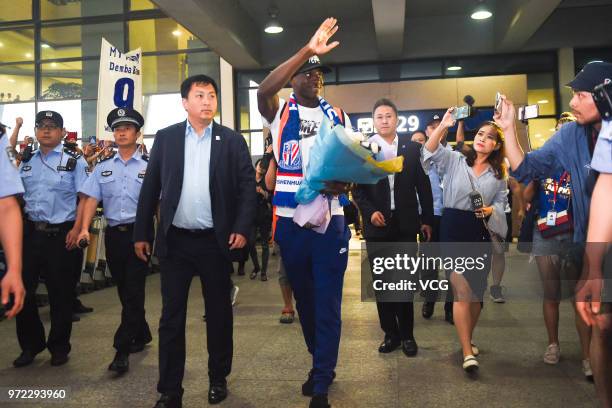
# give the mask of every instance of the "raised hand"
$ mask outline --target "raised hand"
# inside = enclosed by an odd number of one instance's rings
[[[453,117],[452,114],[455,109],[454,107],[450,107],[452,108],[448,108],[443,117],[441,121],[440,126],[445,126],[443,127],[449,128],[455,125],[456,121]]]
[[[338,30],[337,19],[330,17],[323,22],[310,40],[308,44],[309,47],[312,52],[317,55],[323,55],[327,53],[337,46],[340,43],[337,41],[327,44],[329,40],[336,32]]]
[[[512,102],[513,101],[508,100],[505,95],[501,95],[502,101],[501,108],[500,112],[496,112],[493,117],[494,121],[503,131],[514,128],[515,124],[516,116],[516,110]]]

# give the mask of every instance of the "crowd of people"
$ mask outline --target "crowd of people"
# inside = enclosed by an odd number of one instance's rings
[[[492,118],[477,127],[472,144],[465,142],[464,123],[455,119],[453,106],[431,118],[426,128],[405,136],[397,134],[398,110],[394,102],[384,97],[375,102],[372,112],[376,133],[368,140],[380,146],[377,161],[403,156],[404,168],[372,185],[329,180],[320,192],[329,205],[329,224],[324,231],[292,221],[299,203],[295,196],[308,171],[311,151],[323,126],[351,127],[350,116],[321,97],[323,75],[330,70],[318,59],[339,45],[329,41],[338,29],[336,19],[326,19],[308,43],[262,80],[257,93],[258,108],[271,137],[263,158],[253,165],[246,141],[240,134],[215,122],[219,89],[213,79],[205,75],[190,76],[181,85],[182,104],[188,119],[158,131],[150,157],[140,139],[145,118],[131,107],[115,108],[106,117],[115,141],[91,142],[79,148],[64,128],[61,114],[43,110],[36,115],[35,138],[26,137],[17,153],[17,141],[23,121],[19,118],[10,137],[2,124],[0,131],[0,166],[0,236],[8,266],[1,283],[3,305],[7,305],[7,316],[16,318],[17,338],[22,352],[13,363],[16,368],[27,366],[46,348],[51,352],[51,366],[68,363],[76,284],[84,247],[91,241],[90,225],[100,205],[107,225],[105,232],[106,259],[122,305],[121,322],[112,340],[116,353],[108,369],[121,374],[129,370],[129,354],[141,351],[154,339],[145,316],[145,284],[153,252],[159,257],[162,303],[159,335],[159,375],[157,408],[181,406],[186,355],[185,334],[189,287],[194,274],[201,279],[206,315],[209,385],[208,402],[215,405],[228,397],[227,380],[233,362],[233,262],[238,262],[238,275],[244,275],[248,255],[254,265],[248,277],[267,281],[270,239],[272,235],[280,250],[279,281],[284,305],[280,323],[294,322],[293,296],[306,346],[313,362],[300,389],[312,408],[329,407],[328,390],[334,380],[341,335],[341,304],[351,234],[345,213],[356,206],[363,220],[363,234],[370,261],[377,244],[405,242],[476,243],[486,246],[486,272],[443,270],[451,285],[444,300],[445,321],[455,326],[466,373],[478,371],[480,351],[474,340],[486,290],[494,302],[505,302],[501,284],[511,223],[510,202],[514,201],[524,219],[520,238],[522,249],[535,257],[544,290],[543,311],[549,341],[542,359],[546,364],[558,364],[561,353],[558,328],[561,287],[570,275],[575,282],[576,327],[581,341],[583,374],[594,381],[603,406],[612,406],[612,303],[600,295],[608,291],[603,261],[612,236],[612,221],[606,208],[612,185],[612,124],[603,121],[591,94],[597,86],[612,77],[612,63],[588,63],[568,86],[572,89],[571,112],[562,116],[555,134],[539,149],[525,154],[518,141],[515,105],[503,94]],[[394,303],[378,297],[376,303],[383,339],[377,351],[388,354],[400,347],[408,358],[419,354],[414,332],[414,298]],[[41,273],[48,289],[52,327],[47,337],[34,297]],[[431,318],[440,294],[430,289],[423,291],[422,317]],[[437,280],[440,270],[420,270],[422,280]],[[446,141],[449,128],[458,125],[456,147]],[[279,98],[279,92],[288,82],[293,90],[287,99]],[[261,264],[256,246],[261,245]]]

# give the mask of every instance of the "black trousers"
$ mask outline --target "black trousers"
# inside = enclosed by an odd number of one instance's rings
[[[254,237],[249,244],[248,249],[251,260],[253,263],[255,270],[261,270],[262,274],[267,274],[267,269],[269,257],[269,243],[271,228],[271,224],[272,220],[267,218],[262,220],[258,219],[255,225]],[[261,267],[259,263],[256,245],[258,236],[260,236],[262,248],[262,260]],[[240,264],[243,266],[246,260]]]
[[[432,232],[431,243],[440,242],[440,228],[441,216],[434,216],[432,228]],[[446,294],[444,310],[452,312],[454,298],[449,276],[446,276],[449,287]],[[438,280],[438,270],[434,269],[426,269],[421,271],[421,279],[425,281],[430,280]],[[427,289],[425,293],[425,302],[435,302],[438,298],[438,290]],[[425,254],[429,256],[434,256],[437,254]],[[422,242],[424,242],[424,237],[421,235]]]
[[[191,282],[194,275],[199,276],[202,284],[206,314],[207,348],[209,356],[208,363],[208,373],[210,382],[225,382],[225,377],[230,374],[233,354],[233,318],[230,293],[232,287],[230,276],[232,265],[229,259],[225,257],[217,242],[214,231],[202,234],[195,234],[171,226],[167,238],[168,255],[160,258],[161,276],[162,308],[159,330],[159,367],[160,375],[157,388],[160,393],[181,394],[186,354],[185,347],[185,330],[188,295]]]
[[[106,259],[113,279],[116,284],[119,297],[122,307],[121,322],[114,336],[114,347],[118,352],[129,353],[131,343],[148,343],[152,338],[149,326],[145,318],[145,282],[148,271],[148,264],[143,261],[136,256],[132,239],[133,233],[133,224],[119,227],[107,227],[105,233]]]
[[[54,232],[37,231],[32,222],[26,221],[24,228],[23,267],[22,277],[26,293],[23,310],[16,317],[17,336],[21,349],[39,353],[47,347],[51,353],[69,353],[71,349],[70,340],[72,325],[72,307],[75,289],[74,270],[78,255],[78,250],[66,250],[65,243],[67,232],[72,228],[73,222],[65,223],[58,226],[53,226]],[[48,339],[45,338],[45,330],[38,311],[35,298],[40,275],[44,276],[49,298],[51,325]]]
[[[385,337],[390,337],[395,339],[404,340],[413,339],[414,319],[414,306],[413,302],[382,302],[377,300],[376,304],[381,328],[385,334]],[[397,218],[392,216],[391,218],[386,220],[387,225],[386,232],[384,237],[366,239],[366,248],[370,261],[373,257],[371,251],[371,247],[367,246],[369,242],[416,242],[416,234],[401,234],[397,222]],[[379,252],[376,256],[382,256]],[[392,253],[387,256],[392,256]]]

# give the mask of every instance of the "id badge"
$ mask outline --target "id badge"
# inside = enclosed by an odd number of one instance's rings
[[[548,211],[546,219],[546,225],[549,226],[555,226],[556,224],[557,212],[555,211]]]

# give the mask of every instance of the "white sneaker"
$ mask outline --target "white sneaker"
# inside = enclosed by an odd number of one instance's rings
[[[471,343],[472,355],[476,357],[477,356],[480,354],[479,348],[472,342]]]
[[[231,298],[231,302],[232,306],[234,306],[236,302],[237,295],[239,291],[239,287],[235,285],[234,285],[231,290],[230,294]]]
[[[582,367],[584,376],[585,376],[588,381],[593,381],[593,375],[590,363],[591,362],[587,359],[588,360],[582,360]]]
[[[549,364],[553,365],[558,363],[560,358],[560,348],[558,344],[556,343],[552,343],[547,346],[547,347],[543,357],[543,361],[547,364]]]
[[[476,358],[472,355],[469,355],[464,357],[463,368],[466,372],[471,373],[477,371],[479,367],[479,364]]]

